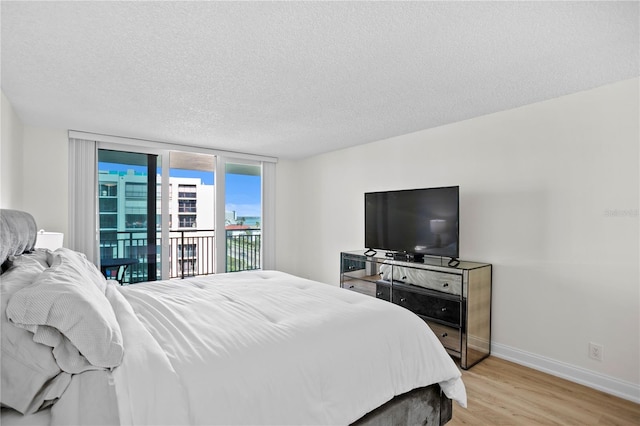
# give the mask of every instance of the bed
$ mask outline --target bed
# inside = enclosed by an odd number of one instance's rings
[[[467,395],[458,369],[429,327],[410,311],[374,298],[277,271],[242,272],[120,286],[105,279],[83,254],[64,248],[53,251],[34,249],[36,224],[32,216],[25,212],[0,210],[2,318],[2,424],[154,424],[443,424],[452,418],[452,401],[465,408]]]

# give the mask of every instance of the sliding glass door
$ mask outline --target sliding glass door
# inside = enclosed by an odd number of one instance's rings
[[[162,279],[181,278],[225,272],[273,268],[274,262],[271,231],[273,227],[273,183],[265,186],[265,180],[274,182],[274,165],[260,160],[227,157],[199,151],[185,151],[154,146],[120,144],[116,142],[96,142],[96,181],[95,214],[97,226],[99,263],[104,274],[125,284]]]
[[[169,274],[170,278],[183,278],[192,276],[212,274],[216,272],[215,257],[215,156],[204,154],[170,151],[169,192]]]
[[[239,162],[230,161],[225,163],[225,218],[226,272],[261,269],[262,237],[262,168],[259,163]]]
[[[109,278],[117,279],[124,283],[131,283],[156,280],[161,274],[162,260],[160,255],[161,251],[161,195],[158,177],[163,173],[159,164],[159,155],[98,149],[98,184],[99,242],[100,263],[103,273]]]
[[[211,155],[176,151],[167,151],[162,154],[131,152],[108,149],[98,149],[98,193],[100,265],[107,278],[114,278],[125,284],[171,278],[181,278],[215,273],[215,199],[214,180],[215,156]],[[162,159],[169,160],[165,166],[168,170],[167,176],[163,176]]]

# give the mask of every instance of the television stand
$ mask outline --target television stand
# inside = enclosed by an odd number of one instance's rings
[[[426,322],[441,342],[449,354],[460,359],[460,368],[467,369],[488,356],[491,351],[491,308],[492,264],[452,260],[459,264],[447,266],[447,258],[425,256],[423,262],[409,261],[406,253],[389,253],[392,257],[382,254],[367,256],[364,251],[341,252],[341,287],[387,301],[401,306],[415,313]]]

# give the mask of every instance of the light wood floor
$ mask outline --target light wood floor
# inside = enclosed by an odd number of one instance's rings
[[[468,408],[464,409],[453,402],[453,419],[447,424],[452,426],[463,425],[640,425],[640,405],[617,397],[494,357],[489,357],[470,369],[462,371],[468,397]]]

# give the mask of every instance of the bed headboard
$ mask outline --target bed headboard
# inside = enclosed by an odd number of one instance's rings
[[[26,252],[32,251],[35,245],[37,236],[37,228],[35,220],[32,215],[26,212],[22,211],[6,209],[0,209],[0,264],[4,264],[8,257],[14,255],[19,255]]]

